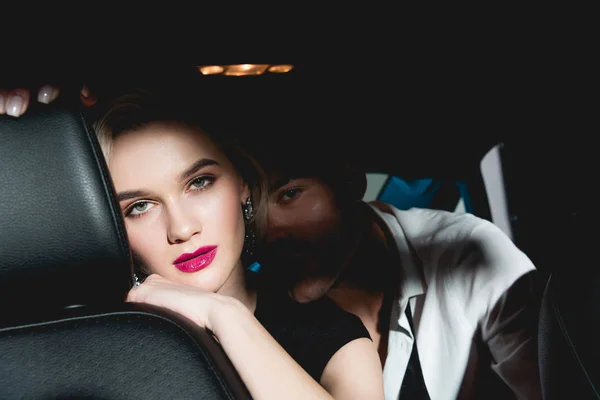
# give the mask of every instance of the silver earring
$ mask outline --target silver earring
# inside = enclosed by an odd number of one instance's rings
[[[133,277],[134,281],[133,283],[133,287],[139,286],[140,284],[140,282],[136,274],[134,272]]]
[[[252,198],[249,196],[246,201],[245,205],[242,206],[242,207],[244,214],[245,222],[248,224],[254,215],[254,212],[253,207]]]
[[[250,223],[254,215],[253,203],[250,195],[242,206],[246,228],[245,238],[244,243],[244,253],[245,257],[249,257],[253,255],[256,241],[256,237],[253,224]]]

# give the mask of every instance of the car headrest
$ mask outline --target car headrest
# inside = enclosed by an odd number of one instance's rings
[[[15,312],[22,308],[42,309],[122,301],[132,284],[132,263],[123,219],[115,197],[114,189],[94,131],[88,123],[78,96],[69,96],[64,92],[55,103],[48,105],[32,102],[27,112],[19,118],[0,115],[0,313]]]

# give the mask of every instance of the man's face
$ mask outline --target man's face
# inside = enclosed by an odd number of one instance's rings
[[[266,245],[260,261],[271,267],[271,271],[287,285],[294,288],[293,294],[296,301],[305,302],[320,297],[331,287],[342,268],[347,250],[341,222],[341,214],[332,189],[323,182],[315,178],[282,179],[272,185],[268,206],[268,221],[266,237]]]

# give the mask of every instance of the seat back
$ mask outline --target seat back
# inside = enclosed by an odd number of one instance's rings
[[[111,181],[94,133],[75,104],[68,104],[68,98],[60,103],[49,106],[32,104],[29,111],[20,119],[0,115],[0,315],[32,305],[35,310],[96,303],[121,302],[131,285],[132,272],[124,223],[115,200]]]
[[[18,119],[0,115],[0,399],[41,398],[156,399],[174,398],[247,399],[250,395],[223,350],[210,334],[182,316],[164,309],[147,305],[125,303],[124,299],[132,284],[132,263],[123,221],[110,178],[95,136],[74,93],[63,93],[58,101],[50,105],[32,104],[26,114]]]

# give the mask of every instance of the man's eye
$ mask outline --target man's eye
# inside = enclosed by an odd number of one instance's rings
[[[302,190],[298,188],[291,188],[293,189],[288,189],[280,193],[280,201],[287,201],[291,200],[295,198],[300,194]]]

